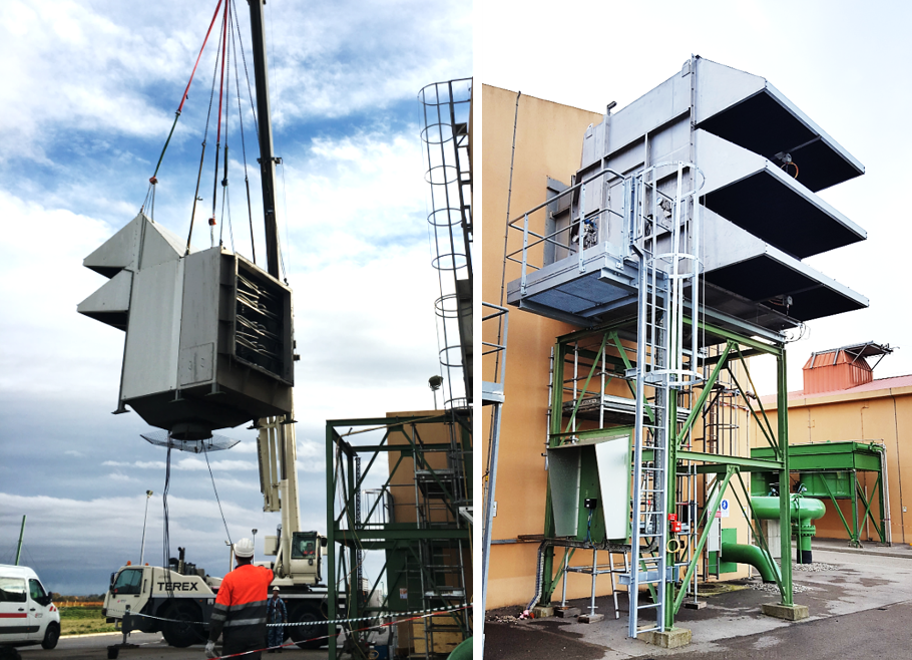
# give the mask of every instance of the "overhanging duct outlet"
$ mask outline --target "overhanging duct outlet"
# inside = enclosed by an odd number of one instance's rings
[[[801,259],[866,239],[866,232],[815,194],[819,191],[865,173],[860,163],[764,78],[697,57],[687,61],[680,72],[618,112],[606,114],[601,123],[588,129],[583,138],[581,165],[569,185],[549,179],[546,205],[529,215],[528,227],[521,218],[511,221],[511,230],[523,232],[528,246],[509,256],[522,264],[522,277],[507,284],[510,305],[586,327],[633,314],[637,300],[639,260],[634,216],[660,228],[671,226],[676,164],[683,163],[685,184],[698,191],[699,203],[685,207],[683,222],[699,221],[701,229],[682,250],[694,254],[707,289],[704,301],[709,317],[722,326],[749,325],[777,333],[806,321],[866,307],[867,298],[807,266]],[[637,187],[636,178],[651,170],[653,178]],[[659,241],[658,250],[669,249],[670,233]]]

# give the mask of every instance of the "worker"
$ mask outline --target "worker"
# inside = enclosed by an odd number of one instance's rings
[[[285,605],[279,595],[279,588],[273,585],[272,594],[272,598],[268,601],[267,610],[267,624],[283,624],[287,623],[287,613]],[[267,627],[269,653],[277,652],[281,653],[285,637],[283,625],[273,625]]]
[[[243,538],[234,545],[234,552],[238,567],[225,576],[219,589],[210,621],[209,640],[205,649],[207,657],[216,658],[215,643],[219,636],[223,636],[222,655],[246,653],[245,660],[260,660],[259,650],[264,647],[266,640],[266,621],[269,584],[274,580],[274,571],[265,567],[251,565],[255,547],[249,538]]]

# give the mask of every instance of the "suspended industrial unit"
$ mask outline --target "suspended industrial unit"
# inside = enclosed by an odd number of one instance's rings
[[[78,312],[126,331],[118,411],[131,407],[150,425],[162,428],[183,439],[210,438],[213,429],[233,427],[258,418],[290,413],[293,379],[292,321],[291,290],[251,262],[220,247],[189,254],[176,237],[141,213],[85,260],[85,266],[111,278],[108,283],[78,306]]]
[[[778,516],[784,530],[791,524],[785,347],[789,332],[807,321],[865,307],[867,299],[806,265],[804,258],[865,239],[865,232],[815,193],[863,173],[863,166],[765,79],[694,56],[675,75],[618,112],[609,112],[583,135],[581,166],[568,184],[549,178],[546,201],[507,223],[520,248],[506,252],[506,261],[518,265],[519,277],[506,285],[509,305],[584,328],[559,338],[553,349],[547,458],[549,488],[536,603],[548,605],[558,584],[570,570],[589,573],[594,581],[589,619],[595,621],[595,576],[610,572],[613,584],[626,585],[629,598],[628,636],[671,632],[679,608],[698,597],[699,579],[719,574],[720,561],[752,563],[780,587],[781,603],[764,609],[775,616],[793,608],[789,534],[780,535],[782,567],[776,567],[742,472],[761,470],[779,485]],[[766,355],[776,360],[778,418],[774,429],[756,398],[747,357]],[[764,456],[750,457],[738,446],[736,405],[755,419],[770,449]],[[739,506],[750,527],[749,539],[720,538],[716,515],[729,497]],[[592,568],[568,565],[571,552],[592,551]],[[598,551],[607,552],[608,564],[598,564]]]
[[[148,195],[138,215],[84,260],[84,265],[110,279],[106,284],[77,306],[77,311],[126,332],[117,413],[126,412],[128,405],[149,424],[165,430],[176,440],[193,442],[210,438],[214,429],[232,427],[261,418],[291,414],[294,375],[292,290],[279,279],[279,255],[275,208],[273,150],[261,2],[249,2],[257,103],[261,177],[267,259],[266,269],[227,249],[215,233],[218,186],[213,186],[210,249],[191,251],[193,220],[200,197],[193,197],[189,237],[183,242],[154,219],[155,186],[170,135],[150,181]],[[218,181],[222,139],[222,101],[228,98],[223,66],[234,42],[234,28],[238,19],[233,3],[218,3],[200,57],[216,22],[223,24],[219,44],[223,83],[219,93],[215,177]],[[227,203],[227,126],[224,137],[224,166],[221,172],[222,200]],[[192,74],[175,116],[175,127],[193,80]],[[253,255],[253,219],[248,186],[247,190]],[[204,137],[200,165],[200,177],[207,143]]]

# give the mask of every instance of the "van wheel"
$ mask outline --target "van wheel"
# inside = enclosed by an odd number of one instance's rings
[[[199,608],[195,605],[185,604],[179,604],[171,607],[165,616],[169,621],[163,622],[162,629],[163,637],[170,646],[184,648],[196,643],[202,642],[205,638],[202,625],[200,625],[201,615]]]
[[[50,622],[47,627],[44,638],[41,643],[42,647],[47,650],[54,649],[57,645],[60,635],[60,626],[55,622]]]

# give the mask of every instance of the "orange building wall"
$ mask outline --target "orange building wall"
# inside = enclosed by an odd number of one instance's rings
[[[509,313],[508,360],[507,366],[496,492],[497,514],[493,522],[491,539],[500,540],[543,533],[546,483],[543,456],[547,430],[549,354],[555,338],[574,329],[568,325],[511,308]],[[602,115],[522,95],[519,103],[510,213],[512,218],[545,201],[547,176],[569,183],[571,175],[579,167],[583,133],[590,124],[601,122]],[[483,268],[482,295],[484,302],[501,303],[501,277],[504,261],[504,245],[516,92],[482,85],[483,118],[481,128],[483,151],[482,173],[483,197]],[[492,545],[486,605],[489,609],[528,602],[533,597],[538,542],[507,545]],[[519,277],[519,267],[511,263],[506,272],[506,283]],[[580,595],[588,591],[589,581],[572,575],[569,581],[581,583]],[[521,235],[510,236],[508,251],[521,247]],[[484,378],[492,381],[492,365],[485,363]],[[484,327],[486,341],[496,341],[489,328]]]
[[[796,396],[789,399],[789,444],[834,441],[878,442],[886,447],[892,539],[894,543],[912,543],[912,442],[912,387],[898,387],[857,393],[837,392],[815,397]],[[824,518],[816,522],[817,535],[822,538],[849,538],[838,515],[833,509],[831,500],[825,500],[828,511]],[[754,421],[752,427],[752,446],[765,444]],[[847,519],[851,524],[851,502],[846,500],[839,505]],[[872,525],[869,537],[862,527],[861,540],[879,540]],[[861,480],[871,493],[876,477],[871,476]],[[775,409],[766,411],[775,429],[776,413]],[[859,521],[864,507],[859,503]]]

